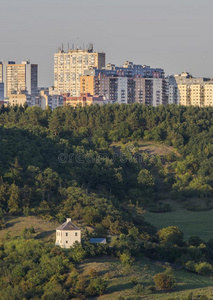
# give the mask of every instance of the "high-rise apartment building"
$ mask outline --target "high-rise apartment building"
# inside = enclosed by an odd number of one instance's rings
[[[212,80],[210,81],[205,83],[204,88],[204,92],[203,90],[204,96],[204,106],[213,106],[213,82]]]
[[[193,106],[201,106],[199,107],[208,106],[213,106],[213,80],[209,78],[194,78],[188,73],[185,72],[180,75],[171,76],[167,79],[168,81],[168,95],[169,103],[179,104],[181,105],[188,106],[192,105]]]
[[[178,89],[176,81],[174,77],[175,76],[169,76],[166,78],[167,86],[167,92],[168,100],[168,104],[177,104],[175,105],[179,104],[178,91]]]
[[[4,82],[4,90],[5,88],[4,96],[7,97],[12,94],[37,94],[38,86],[38,68],[37,64],[31,64],[30,61],[24,61],[20,64],[16,64],[15,62],[11,61],[2,61],[4,62],[0,62],[0,82]]]
[[[128,104],[137,102],[143,104],[157,106],[163,104],[167,104],[167,93],[166,95],[167,85],[165,78],[144,78],[138,75],[134,77],[118,76],[108,76],[100,72],[97,76],[82,76],[80,82],[80,89],[81,93],[89,93],[92,95],[98,95],[103,96],[105,100],[107,100],[121,104],[123,103]]]
[[[54,89],[56,94],[68,93],[72,96],[80,96],[80,78],[86,70],[93,68],[102,69],[105,65],[105,53],[99,53],[93,51],[93,46],[91,45],[86,49],[77,49],[69,50],[66,53],[62,48],[56,53],[54,55]]]
[[[17,93],[33,94],[37,94],[38,86],[38,80],[37,82],[38,74],[38,69],[37,65],[29,63],[31,62],[29,61],[24,61],[20,64],[8,64],[7,66],[6,81],[6,90],[7,96],[11,94]]]

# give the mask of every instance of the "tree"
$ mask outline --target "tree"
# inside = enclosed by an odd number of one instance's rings
[[[182,245],[183,243],[183,234],[181,230],[176,226],[170,226],[165,228],[164,228],[158,231],[157,234],[159,238],[161,243],[168,246],[175,245]]]
[[[9,190],[9,194],[8,207],[10,212],[16,212],[18,210],[19,206],[19,190],[18,185],[17,187],[15,183],[14,183],[10,186]]]
[[[161,290],[173,290],[176,286],[176,282],[174,277],[171,271],[171,269],[168,269],[162,273],[159,273],[157,274],[153,277],[156,287]]]
[[[134,260],[128,252],[121,254],[120,257],[121,264],[124,266],[129,266],[133,264]]]
[[[154,187],[155,183],[155,181],[153,175],[146,169],[144,169],[140,171],[137,178],[139,184],[144,188],[150,188]]]
[[[213,267],[212,269],[212,265],[206,262],[202,262],[198,264],[195,264],[195,271],[199,274],[206,276],[210,275],[212,271]]]
[[[103,295],[107,288],[107,283],[104,278],[99,277],[91,280],[89,285],[87,289],[86,290],[88,296]]]

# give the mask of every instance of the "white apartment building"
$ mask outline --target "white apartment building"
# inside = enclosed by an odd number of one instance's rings
[[[127,92],[128,85],[127,87],[128,83],[128,78],[126,77],[118,77],[118,80],[117,101],[119,104],[128,104],[128,90]]]
[[[82,50],[82,49],[69,50],[66,53],[62,48],[56,53],[54,55],[54,89],[56,94],[68,93],[72,96],[80,96],[80,76],[84,75],[84,71],[94,68],[102,69],[105,65],[105,53],[99,53],[93,51],[93,47],[92,45],[87,49]]]
[[[160,78],[153,78],[151,79],[153,82],[153,94],[152,105],[156,107],[157,106],[163,104],[164,104],[163,97],[163,80]]]
[[[60,226],[56,229],[56,240],[55,245],[59,246],[62,248],[68,249],[73,246],[73,245],[76,241],[80,243],[81,243],[81,232],[80,228],[79,228],[71,222],[71,218],[68,218],[67,221]]]

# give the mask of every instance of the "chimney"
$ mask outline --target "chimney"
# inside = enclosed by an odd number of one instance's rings
[[[67,218],[67,222],[66,220],[67,224],[69,222],[71,222],[71,218]]]

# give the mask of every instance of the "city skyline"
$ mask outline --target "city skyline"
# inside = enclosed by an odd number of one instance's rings
[[[0,59],[20,61],[27,58],[39,65],[39,86],[53,86],[53,59],[55,51],[63,43],[66,50],[69,41],[71,47],[73,43],[81,45],[93,42],[96,51],[104,51],[106,55],[106,63],[110,62],[121,66],[125,60],[132,61],[136,64],[144,64],[164,68],[166,74],[179,74],[183,71],[187,71],[195,76],[213,77],[213,63],[211,59],[213,44],[211,40],[211,29],[213,22],[211,15],[213,4],[210,0],[205,0],[201,2],[196,0],[178,1],[178,3],[172,3],[168,0],[156,1],[141,1],[134,0],[130,2],[126,0],[104,1],[91,0],[90,2],[84,0],[78,1],[71,1],[63,0],[59,2],[54,0],[37,1],[15,0],[9,1],[2,0],[1,12],[2,16],[0,22],[2,29],[7,23],[7,31],[1,31],[1,54]],[[20,17],[22,13],[26,22]],[[12,21],[8,22],[8,15]]]

